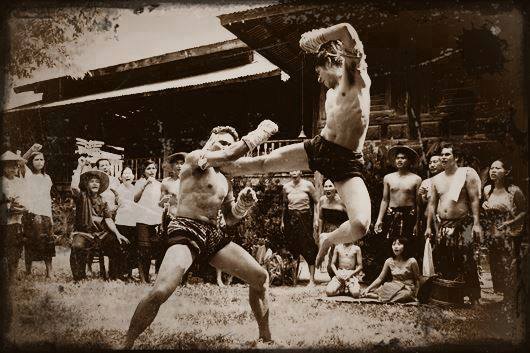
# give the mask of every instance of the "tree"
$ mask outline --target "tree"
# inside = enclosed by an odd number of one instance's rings
[[[75,64],[70,60],[77,48],[88,40],[85,35],[89,33],[102,33],[108,36],[116,36],[119,25],[117,22],[120,16],[118,8],[85,7],[47,8],[15,8],[8,14],[8,24],[9,32],[8,39],[9,55],[7,65],[8,75],[19,78],[30,78],[32,73],[38,69],[45,67],[49,68],[62,67],[75,70]],[[80,72],[79,77],[85,74]]]

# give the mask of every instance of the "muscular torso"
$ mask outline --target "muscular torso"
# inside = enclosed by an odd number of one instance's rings
[[[422,179],[419,176],[413,173],[409,173],[405,175],[401,175],[396,172],[387,175],[387,179],[389,191],[389,207],[416,206],[416,194],[418,185]]]
[[[180,176],[180,197],[176,213],[176,215],[200,220],[215,224],[217,220],[218,212],[230,191],[230,186],[228,181],[224,175],[220,172],[211,167],[203,171],[198,168],[193,168],[188,164],[184,164]]]
[[[362,152],[363,147],[369,123],[370,105],[370,93],[369,91],[370,85],[368,81],[365,87],[361,87],[361,82],[351,85],[346,85],[343,80],[336,88],[327,90],[325,106],[326,123],[320,134],[329,141],[357,152]],[[356,80],[360,81],[360,77],[357,74]]]
[[[466,188],[466,184],[465,183],[461,190],[457,202],[449,198],[448,191],[450,190],[450,186],[454,179],[456,174],[448,175],[444,172],[443,172],[432,178],[433,185],[436,189],[438,196],[437,213],[441,219],[456,219],[470,214],[470,210],[469,199]]]
[[[344,244],[340,244],[336,246],[337,258],[337,269],[355,270],[357,263],[357,255],[360,250],[359,246],[353,245],[345,246]]]
[[[299,184],[295,184],[291,181],[287,183],[283,186],[288,202],[288,209],[293,210],[299,210],[301,211],[310,209],[311,191],[310,186],[306,180],[300,180]]]

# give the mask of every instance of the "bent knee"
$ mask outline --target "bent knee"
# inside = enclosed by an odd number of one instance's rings
[[[256,274],[254,279],[250,285],[254,290],[263,291],[264,291],[268,288],[269,284],[269,277],[268,273],[264,268],[260,268],[260,269]]]
[[[368,230],[370,225],[370,221],[369,217],[366,217],[362,215],[357,215],[354,219],[350,220],[350,224],[351,230],[362,237],[366,234]]]

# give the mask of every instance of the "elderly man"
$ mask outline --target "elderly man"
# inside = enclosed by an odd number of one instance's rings
[[[417,161],[418,157],[417,153],[410,147],[400,145],[391,147],[388,152],[388,160],[393,163],[397,171],[386,175],[383,180],[384,186],[383,195],[377,220],[374,227],[375,232],[383,235],[384,239],[381,245],[383,255],[381,260],[384,262],[388,257],[392,256],[391,245],[395,239],[403,237],[411,240],[412,255],[418,260],[420,255],[416,237],[419,224],[417,197],[417,191],[421,182],[421,178],[410,170],[412,165]]]
[[[481,182],[477,173],[474,169],[467,167],[459,167],[457,163],[461,157],[460,151],[451,144],[443,144],[441,151],[441,162],[445,170],[432,178],[432,188],[426,227],[425,236],[429,238],[433,236],[432,227],[432,219],[436,214],[440,221],[439,228],[435,237],[434,262],[436,272],[440,274],[443,279],[464,281],[465,285],[465,292],[472,304],[478,303],[481,296],[477,265],[474,256],[474,250],[483,237],[483,231],[479,221],[479,213]]]
[[[301,175],[301,171],[290,171],[291,180],[283,185],[283,203],[281,227],[286,235],[289,252],[292,254],[297,264],[294,279],[294,284],[297,284],[299,265],[299,258],[301,254],[308,264],[310,277],[308,286],[314,286],[315,260],[318,250],[313,234],[315,219],[312,211],[314,207],[318,202],[318,199],[315,187],[309,180],[302,179]]]
[[[71,187],[76,203],[76,212],[74,225],[74,229],[72,233],[72,246],[70,258],[70,263],[73,276],[75,281],[81,280],[86,278],[86,271],[85,269],[89,250],[92,254],[96,251],[101,251],[112,259],[122,255],[120,244],[124,243],[128,244],[129,240],[118,231],[115,224],[107,203],[101,195],[109,186],[109,180],[108,175],[100,171],[95,170],[91,170],[81,173],[82,168],[85,164],[84,158],[80,157],[78,161],[78,166],[74,173],[72,178]]]
[[[181,170],[180,199],[176,212],[176,217],[168,224],[167,248],[154,286],[140,302],[132,318],[123,348],[131,348],[137,338],[154,320],[160,307],[181,283],[184,275],[193,263],[197,261],[203,264],[209,264],[222,271],[238,277],[249,284],[249,301],[258,325],[259,339],[270,342],[271,336],[268,319],[269,314],[268,303],[268,272],[260,266],[254,258],[241,247],[233,242],[217,225],[218,212],[221,210],[227,225],[234,224],[242,219],[257,199],[253,189],[247,188],[241,190],[236,201],[233,194],[231,183],[217,167],[224,162],[237,159],[259,144],[266,141],[277,130],[277,126],[270,121],[264,121],[253,131],[238,141],[237,131],[230,127],[217,127],[213,129],[209,139],[203,148],[189,153]]]

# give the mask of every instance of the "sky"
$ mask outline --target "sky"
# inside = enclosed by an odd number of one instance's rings
[[[278,1],[259,1],[251,2],[235,1],[230,3],[224,2],[212,4],[178,3],[161,5],[150,12],[146,10],[139,14],[135,14],[131,9],[119,9],[120,16],[117,22],[119,26],[115,39],[108,34],[97,33],[88,33],[80,45],[76,45],[75,52],[71,59],[74,64],[71,69],[57,68],[42,68],[33,73],[32,78],[22,79],[12,78],[8,80],[6,88],[6,103],[3,109],[7,109],[39,100],[41,96],[30,93],[15,94],[12,88],[16,86],[66,75],[77,77],[82,73],[90,70],[118,64],[185,49],[237,38],[221,25],[217,15],[247,10],[253,8],[271,5]]]

